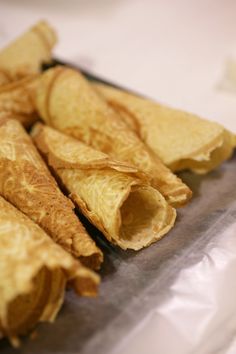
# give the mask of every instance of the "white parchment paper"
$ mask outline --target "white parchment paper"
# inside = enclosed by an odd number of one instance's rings
[[[179,273],[173,284],[167,290],[164,300],[148,314],[130,336],[129,340],[118,348],[114,353],[144,353],[148,342],[153,344],[149,347],[148,353],[164,353],[199,354],[236,353],[236,310],[235,306],[236,292],[236,284],[235,280],[236,266],[236,226],[235,222],[236,212],[236,203],[234,202],[205,233],[208,243],[202,252],[202,259],[193,264],[187,265]],[[186,257],[190,260],[200,250],[196,249]],[[147,343],[142,341],[143,334],[147,339]],[[141,338],[139,332],[143,332]]]

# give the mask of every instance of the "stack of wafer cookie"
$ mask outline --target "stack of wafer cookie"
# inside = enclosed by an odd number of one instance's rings
[[[76,208],[100,231],[109,242],[123,249],[139,250],[160,239],[169,232],[174,225],[176,217],[176,208],[184,206],[191,200],[192,190],[174,173],[184,169],[203,174],[209,172],[231,156],[236,145],[236,136],[220,125],[188,113],[170,108],[107,85],[89,82],[79,71],[66,66],[57,66],[42,72],[42,64],[51,62],[52,50],[57,40],[56,32],[45,22],[40,22],[0,52],[0,244],[1,248],[0,261],[0,335],[8,337],[15,346],[20,335],[29,333],[39,321],[53,321],[62,303],[65,285],[69,284],[79,295],[90,296],[96,295],[100,277],[94,272],[101,267],[104,255],[82,224],[75,212]]]

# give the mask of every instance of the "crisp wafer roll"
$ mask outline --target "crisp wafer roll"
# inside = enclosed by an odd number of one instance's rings
[[[49,165],[53,169],[69,192],[72,199],[77,204],[81,211],[97,228],[101,230],[108,240],[124,249],[131,249],[138,250],[158,240],[166,234],[172,227],[175,221],[176,213],[174,209],[169,205],[161,194],[149,185],[144,175],[135,168],[121,162],[115,161],[103,153],[95,150],[78,141],[55,130],[47,126],[40,125],[36,125],[32,133],[37,146],[47,161]]]
[[[51,53],[52,49],[57,41],[56,35],[53,29],[45,21],[41,21],[27,31],[11,43],[6,47],[0,50],[0,69],[6,70],[12,75],[17,77],[39,72],[41,67],[42,63],[51,61]]]
[[[70,253],[77,257],[85,264],[95,269],[99,268],[103,258],[102,253],[89,236],[73,211],[74,207],[73,203],[63,195],[39,154],[32,141],[18,121],[10,120],[0,120],[0,194],[42,227],[54,240]]]
[[[233,150],[236,145],[235,136],[217,123],[200,118],[195,115],[167,107],[148,100],[106,85],[95,83],[94,86],[112,108],[116,110],[127,124],[162,160],[171,170],[176,171],[185,169],[189,169],[197,173],[206,173],[218,166],[232,155]]]
[[[30,330],[39,322],[44,321],[48,321],[52,322],[55,318],[63,302],[65,286],[68,281],[73,282],[76,291],[82,295],[96,295],[99,277],[89,270],[84,267],[70,255],[51,240],[43,230],[26,216],[1,197],[0,198],[0,301],[0,336],[6,336],[11,340],[13,345],[18,345],[18,336],[25,334]]]
[[[142,171],[148,174],[152,180],[152,186],[158,189],[172,206],[180,206],[186,203],[191,196],[191,192],[189,188],[167,168],[155,154],[149,149],[145,145],[136,135],[106,103],[92,88],[83,76],[77,71],[68,68],[58,67],[49,70],[41,77],[37,86],[35,103],[41,116],[47,124],[59,130],[80,140],[94,148],[103,152],[116,159],[126,162],[135,166]]]
[[[33,100],[31,96],[31,93],[37,82],[38,75],[31,75],[26,78],[20,79],[16,81],[0,86],[0,117],[11,118],[15,119],[21,122],[27,128],[31,126],[38,118]]]

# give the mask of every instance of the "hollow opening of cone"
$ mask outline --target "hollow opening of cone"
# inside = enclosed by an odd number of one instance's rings
[[[17,296],[10,304],[8,308],[7,319],[7,331],[11,334],[26,334],[29,330],[33,328],[38,321],[41,315],[47,299],[47,291],[45,292],[44,286],[48,283],[50,275],[46,268],[42,268],[33,280],[31,288],[28,292],[22,294]]]
[[[131,191],[127,198],[123,203],[120,210],[121,220],[121,224],[119,236],[120,240],[125,247],[134,249],[138,249],[151,243],[154,239],[157,233],[161,230],[163,218],[165,213],[162,202],[157,195],[155,190],[150,187],[141,187],[137,189],[137,187]]]
[[[4,332],[11,337],[17,335],[24,335],[34,328],[39,321],[44,320],[51,320],[54,316],[54,307],[57,307],[58,297],[64,287],[64,273],[59,269],[50,270],[46,267],[42,267],[33,279],[31,285],[27,291],[19,295],[13,300],[11,302],[8,307],[6,325],[3,329]],[[54,289],[51,289],[55,284],[56,294],[54,294]],[[49,313],[44,313],[46,308]]]

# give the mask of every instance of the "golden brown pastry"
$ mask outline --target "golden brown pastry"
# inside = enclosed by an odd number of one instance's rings
[[[32,141],[18,121],[10,120],[0,120],[0,194],[42,227],[53,239],[56,242],[69,252],[80,259],[83,263],[95,269],[99,268],[103,258],[102,252],[98,248],[89,236],[73,211],[74,207],[73,203],[61,193],[57,185],[35,147]]]
[[[84,267],[70,255],[51,240],[43,230],[26,216],[1,197],[0,198],[0,301],[0,337],[5,336],[9,338],[14,346],[19,344],[18,337],[20,335],[26,334],[35,327],[36,323],[47,321],[52,322],[55,318],[63,302],[65,286],[68,281],[73,282],[74,288],[79,294],[87,296],[92,296],[96,295],[99,278],[96,274]]]
[[[40,21],[35,25],[11,43],[6,47],[0,50],[0,69],[7,71],[13,76],[19,77],[20,76],[24,76],[30,74],[37,73],[40,71],[42,63],[51,61],[51,55],[52,49],[57,41],[57,38],[54,30],[50,27],[48,23],[44,21]]]
[[[11,82],[12,80],[11,76],[7,71],[0,68],[0,87]]]
[[[97,228],[101,230],[108,240],[124,249],[128,248],[138,250],[158,240],[166,234],[172,227],[174,223],[176,215],[175,211],[166,201],[160,193],[149,185],[146,178],[136,168],[120,162],[113,160],[103,153],[95,150],[78,141],[55,130],[49,127],[37,124],[33,130],[32,134],[38,148],[47,161],[50,167],[53,169],[69,192],[72,199],[77,204],[81,211]]]
[[[96,149],[101,151],[109,155],[113,158],[126,162],[135,166],[142,171],[149,175],[152,180],[152,185],[160,191],[171,205],[177,207],[186,203],[191,196],[191,192],[189,188],[167,168],[155,154],[149,149],[145,145],[126,125],[122,120],[91,87],[91,86],[79,72],[65,67],[58,67],[49,70],[42,75],[37,86],[35,102],[40,115],[47,124],[59,130],[80,140]]]
[[[0,86],[0,117],[8,118],[12,118],[17,120],[21,122],[26,128],[30,127],[37,119],[39,119],[37,114],[31,93],[33,89],[37,83],[38,75],[32,75],[25,78]]]
[[[97,83],[93,85],[111,107],[119,113],[127,124],[162,160],[171,170],[176,171],[185,169],[189,169],[197,173],[206,173],[220,165],[225,160],[231,156],[236,143],[234,135],[228,131],[222,126],[214,122],[208,121],[200,118],[195,115],[167,107],[118,89],[105,85]]]

